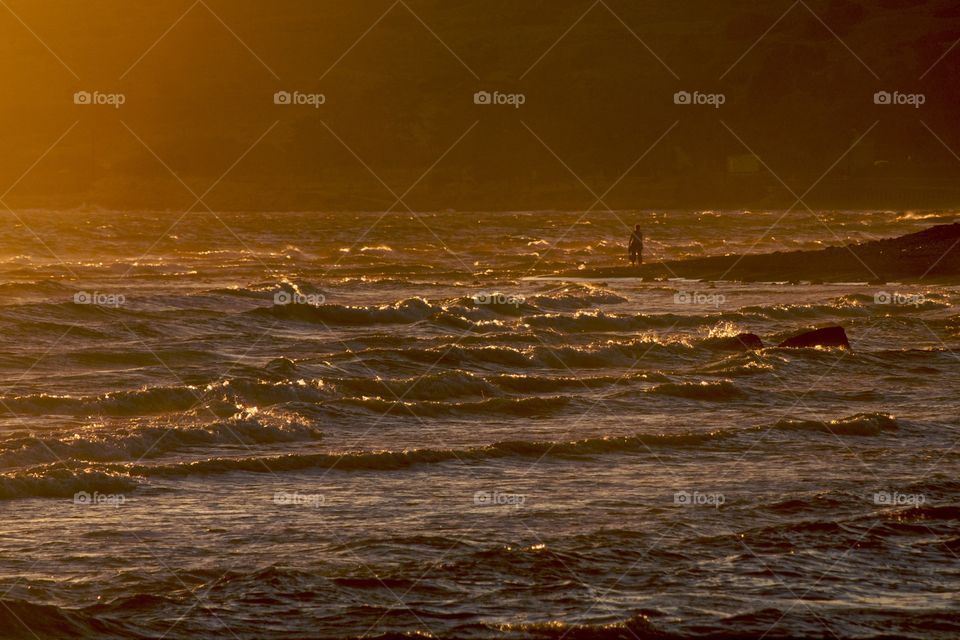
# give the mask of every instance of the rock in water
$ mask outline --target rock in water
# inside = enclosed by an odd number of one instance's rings
[[[831,326],[809,331],[807,331],[791,337],[785,340],[778,345],[780,347],[790,347],[794,348],[815,347],[819,346],[828,347],[841,347],[850,349],[850,345],[843,326]]]
[[[762,349],[764,345],[760,337],[752,333],[742,333],[731,337],[718,338],[709,345],[718,350],[743,351]]]

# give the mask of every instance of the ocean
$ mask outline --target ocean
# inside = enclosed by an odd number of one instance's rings
[[[952,638],[960,635],[960,398],[958,287],[932,284],[848,283],[719,282],[555,277],[560,271],[623,264],[630,225],[643,225],[646,262],[719,254],[811,249],[908,233],[957,218],[952,212],[748,211],[433,213],[202,213],[22,210],[0,230],[0,368],[0,636],[12,638],[488,638],[859,637]],[[772,345],[808,327],[843,325],[853,348],[781,349]],[[741,332],[757,333],[769,347],[752,353],[724,350],[721,339]]]

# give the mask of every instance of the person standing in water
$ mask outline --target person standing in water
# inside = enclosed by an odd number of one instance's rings
[[[640,229],[640,225],[637,224],[631,234],[628,249],[631,265],[642,266],[642,257],[644,236]]]

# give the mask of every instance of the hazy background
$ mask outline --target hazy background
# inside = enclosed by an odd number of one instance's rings
[[[384,210],[396,199],[371,171],[400,196],[440,159],[404,200],[413,209],[572,209],[589,207],[596,200],[572,172],[600,195],[667,131],[671,130],[603,200],[610,207],[771,207],[792,205],[795,199],[768,170],[730,172],[730,157],[748,153],[745,143],[800,196],[837,162],[804,200],[813,207],[950,207],[960,201],[957,116],[960,56],[960,5],[943,1],[677,2],[502,0],[430,0],[339,2],[316,0],[43,1],[10,0],[0,10],[0,63],[2,70],[0,190],[13,183],[50,148],[49,153],[2,198],[11,207],[76,207],[184,209],[196,200],[163,163],[200,196],[238,162],[203,200],[214,209]],[[274,105],[277,90],[323,93],[327,102],[320,109]],[[123,92],[127,102],[120,108],[74,105],[74,91]],[[474,105],[473,93],[479,89],[524,93],[523,107]],[[723,107],[674,105],[677,90],[724,93]],[[876,90],[925,94],[923,107],[874,105]]]

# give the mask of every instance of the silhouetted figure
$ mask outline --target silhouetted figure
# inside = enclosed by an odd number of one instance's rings
[[[638,266],[642,264],[642,257],[644,236],[640,229],[640,225],[637,224],[631,234],[628,251],[631,264]]]

